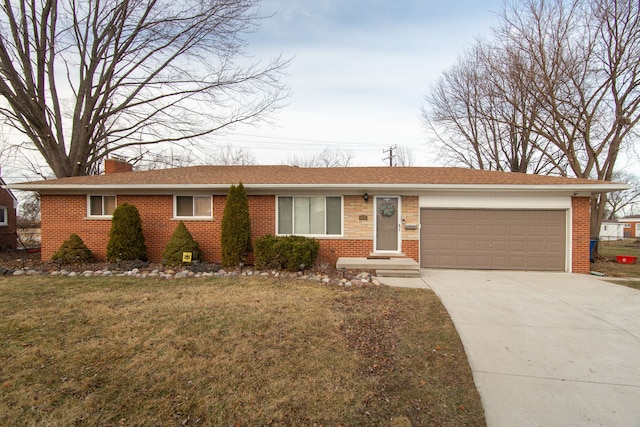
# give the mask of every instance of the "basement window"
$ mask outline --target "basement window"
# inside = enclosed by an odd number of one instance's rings
[[[110,195],[88,195],[88,217],[108,217],[112,216],[116,206],[116,196]]]

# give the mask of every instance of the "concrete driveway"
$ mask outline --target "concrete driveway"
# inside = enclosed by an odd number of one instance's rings
[[[422,270],[422,278],[438,295],[447,309],[462,339],[484,407],[488,426],[627,426],[640,427],[640,291],[608,283],[591,276],[560,273],[432,270]]]

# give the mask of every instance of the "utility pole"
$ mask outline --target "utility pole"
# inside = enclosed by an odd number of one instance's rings
[[[383,150],[383,154],[385,153],[389,153],[388,157],[383,158],[382,160],[384,161],[389,160],[389,166],[392,167],[394,166],[394,150],[398,149],[397,148],[397,145],[393,145],[395,146],[390,146],[389,149],[385,150]]]

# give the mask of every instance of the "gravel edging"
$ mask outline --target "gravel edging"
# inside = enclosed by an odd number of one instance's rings
[[[228,271],[221,269],[214,271],[195,271],[187,269],[157,268],[135,268],[124,271],[119,270],[103,269],[78,271],[68,270],[64,268],[45,271],[28,268],[23,268],[12,270],[0,266],[0,275],[17,277],[24,276],[77,277],[132,277],[142,279],[157,279],[168,280],[177,279],[244,276],[249,277],[265,277],[288,279],[320,283],[329,285],[349,287],[354,286],[381,286],[382,284],[375,278],[371,272],[336,272],[332,274],[308,272],[293,272],[273,270],[260,271],[247,268],[240,271],[236,270]]]

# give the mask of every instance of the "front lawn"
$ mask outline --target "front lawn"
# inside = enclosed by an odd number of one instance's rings
[[[0,279],[0,425],[195,425],[248,426],[275,425],[476,426],[485,424],[481,405],[460,340],[443,306],[431,291],[381,287],[341,288],[295,281],[254,278],[226,278],[166,281],[125,278],[56,278],[36,276]]]

